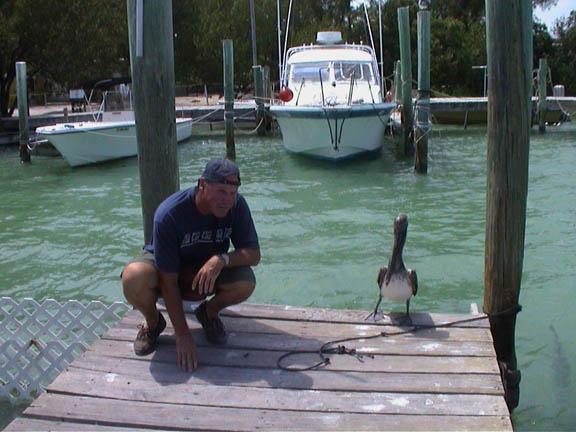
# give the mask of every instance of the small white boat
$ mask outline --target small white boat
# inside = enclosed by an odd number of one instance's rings
[[[68,123],[36,128],[38,138],[48,140],[71,166],[77,166],[97,163],[115,159],[137,156],[136,128],[134,119],[125,121],[111,121]],[[190,138],[192,131],[192,119],[185,119],[177,118],[176,122],[177,140],[181,141]]]
[[[381,82],[373,49],[367,46],[342,43],[340,32],[318,32],[317,44],[291,48],[287,51],[285,64],[282,75],[283,86],[279,94],[284,103],[270,106],[270,110],[276,119],[280,127],[285,148],[290,152],[333,160],[340,160],[368,152],[374,152],[380,150],[384,142],[385,132],[394,103],[383,101]]]
[[[92,164],[121,158],[137,156],[136,126],[133,111],[106,111],[106,105],[126,107],[131,107],[131,101],[129,89],[123,88],[122,94],[110,95],[106,91],[100,109],[94,116],[95,121],[64,123],[36,128],[37,140],[47,139],[71,166],[78,166]],[[193,119],[189,118],[176,118],[177,141],[182,141],[187,139],[191,136]],[[120,99],[115,101],[110,96],[116,96]],[[110,99],[117,104],[111,104]]]

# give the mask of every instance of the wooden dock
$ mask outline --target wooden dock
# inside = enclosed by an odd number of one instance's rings
[[[216,105],[206,105],[180,106],[176,108],[176,116],[184,118],[192,118],[195,123],[192,130],[193,135],[198,135],[209,134],[213,131],[220,131],[223,135],[224,127],[224,104],[218,104]],[[244,129],[252,129],[256,127],[256,104],[247,102],[237,102],[234,107],[234,114],[236,127]],[[0,118],[0,145],[11,145],[18,144],[19,140],[19,120],[17,116],[15,117],[6,117]],[[36,127],[47,126],[65,122],[65,117],[62,110],[58,110],[36,115],[29,116],[29,133],[34,135]],[[94,121],[93,113],[81,112],[81,113],[68,113],[68,122],[83,122]]]
[[[172,327],[168,327],[161,337],[158,351],[146,357],[134,356],[132,345],[141,317],[137,311],[128,312],[121,321],[67,368],[6,430],[244,430],[512,430],[487,320],[480,320],[393,336],[402,329],[392,326],[388,317],[377,323],[363,320],[368,311],[339,310],[243,304],[223,312],[223,320],[229,332],[229,343],[223,347],[208,346],[191,310],[187,307],[187,317],[198,345],[199,367],[193,374],[183,373],[175,363],[176,353]],[[340,343],[348,349],[356,349],[363,357],[348,354],[330,355],[331,363],[317,370],[305,371],[286,371],[277,367],[278,357],[294,349],[303,353],[284,359],[283,366],[306,367],[319,362],[317,352],[325,342],[351,337],[361,339]],[[476,317],[480,315],[413,314],[414,325],[440,324]]]
[[[450,124],[463,125],[480,124],[485,125],[487,122],[487,110],[488,102],[487,97],[472,97],[464,98],[449,97],[445,98],[430,98],[430,109],[433,124]],[[561,97],[547,96],[547,109],[546,122],[552,124],[564,121],[563,117],[566,113],[573,114],[576,110],[576,97]],[[532,97],[533,110],[534,112],[538,101],[537,98]]]

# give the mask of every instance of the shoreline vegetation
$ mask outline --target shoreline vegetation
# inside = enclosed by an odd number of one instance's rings
[[[115,75],[128,76],[130,71],[128,43],[126,0],[86,0],[80,3],[74,0],[13,0],[1,3],[0,10],[3,26],[0,36],[0,117],[12,116],[15,108],[12,95],[15,78],[15,61],[26,61],[29,80],[29,94],[67,94],[69,89],[85,88],[84,84]],[[172,3],[174,42],[174,66],[176,83],[222,83],[222,39],[231,39],[234,43],[235,73],[234,81],[236,90],[247,89],[252,81],[252,56],[249,3],[244,0],[213,0],[206,2],[180,0]],[[431,3],[431,77],[433,90],[449,96],[481,96],[483,92],[483,74],[473,67],[486,64],[484,0],[457,1],[444,0]],[[340,30],[345,41],[368,44],[364,12],[358,1],[302,0],[292,10],[288,29],[288,0],[261,0],[255,11],[257,64],[270,67],[270,82],[278,83],[277,5],[279,5],[282,36],[288,35],[288,41],[281,40],[289,47],[314,42],[318,30]],[[550,29],[535,17],[533,29],[534,69],[541,58],[547,58],[552,77],[551,84],[564,84],[567,95],[576,95],[576,9]],[[385,77],[393,75],[394,62],[399,58],[397,8],[409,6],[411,41],[416,41],[416,17],[419,3],[412,0],[389,0],[381,5],[383,51],[381,60]],[[379,1],[368,0],[368,15],[377,48],[380,44],[378,28]],[[545,7],[556,4],[556,0],[532,0],[533,6]],[[416,44],[412,43],[412,57],[416,59]]]

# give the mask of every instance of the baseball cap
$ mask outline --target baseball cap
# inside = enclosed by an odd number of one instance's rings
[[[207,163],[203,173],[202,177],[208,181],[239,186],[241,185],[239,170],[235,163],[226,158],[216,158]],[[237,175],[238,181],[227,180],[226,177],[232,175]]]

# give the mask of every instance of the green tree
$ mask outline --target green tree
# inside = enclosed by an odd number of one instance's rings
[[[129,63],[125,0],[84,0],[80,2],[73,0],[13,0],[0,2],[0,20],[3,24],[0,30],[0,116],[12,115],[12,109],[9,105],[9,90],[15,79],[15,61],[26,61],[29,76],[39,74],[65,86],[77,86],[83,81],[109,77],[114,73],[128,74]]]
[[[74,87],[83,81],[94,80],[110,77],[113,73],[128,74],[130,70],[126,18],[126,0],[0,0],[0,116],[10,115],[9,90],[14,81],[16,60],[27,61],[29,75],[39,74],[65,87]],[[249,0],[173,0],[175,63],[176,80],[182,83],[215,84],[220,88],[222,81],[222,39],[234,40],[235,82],[238,88],[252,83],[252,63]],[[431,4],[431,78],[433,88],[452,94],[481,94],[483,81],[480,73],[471,66],[485,64],[485,37],[484,0],[433,0]],[[345,41],[370,44],[362,4],[352,0],[297,0],[293,4],[287,47],[315,42],[317,30],[340,30]],[[535,65],[542,56],[547,56],[557,82],[563,82],[569,92],[574,92],[575,51],[574,19],[572,15],[554,29],[557,39],[552,39],[547,28],[540,23],[534,25]],[[395,62],[399,57],[397,7],[410,6],[413,76],[416,76],[416,17],[419,3],[415,0],[366,1],[377,54],[379,57],[378,4],[382,9],[383,59],[384,74],[391,76]],[[277,0],[255,0],[258,64],[270,67],[271,79],[278,80]],[[280,0],[283,49],[286,31],[289,0]],[[555,4],[558,0],[533,0],[532,5],[546,8]]]
[[[573,10],[569,16],[558,21],[554,30],[554,32],[557,37],[557,48],[554,57],[549,61],[553,74],[553,79],[555,84],[564,84],[567,94],[576,95],[576,76],[574,71],[576,71],[576,10]]]

